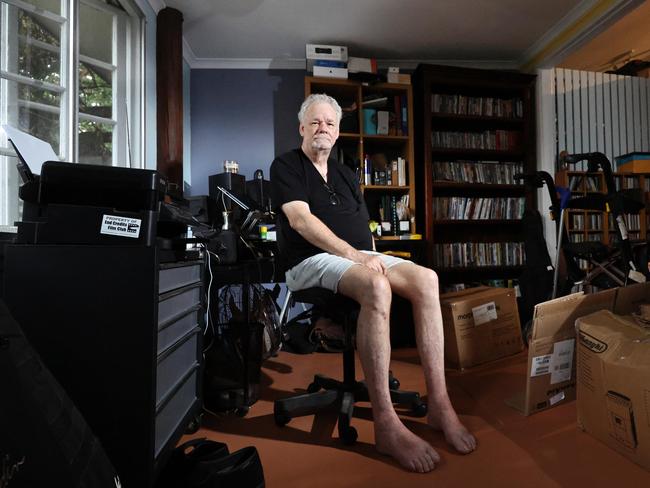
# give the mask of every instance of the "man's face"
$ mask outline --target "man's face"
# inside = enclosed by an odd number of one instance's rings
[[[303,138],[303,147],[316,151],[331,150],[337,139],[339,134],[339,124],[337,118],[336,113],[329,103],[314,103],[308,108],[303,121],[300,126],[300,133]]]

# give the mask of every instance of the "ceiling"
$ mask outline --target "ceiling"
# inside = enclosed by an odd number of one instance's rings
[[[601,31],[624,13],[639,4],[642,0],[371,0],[148,0],[156,11],[166,6],[182,11],[184,18],[184,57],[193,68],[209,67],[232,68],[304,68],[305,43],[322,43],[348,46],[350,56],[375,57],[384,66],[396,64],[411,68],[421,61],[502,68],[536,67],[562,54],[568,46],[573,48]]]

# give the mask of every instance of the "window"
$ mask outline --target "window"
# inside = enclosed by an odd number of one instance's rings
[[[144,166],[142,138],[143,114],[141,103],[143,88],[143,22],[141,14],[130,0],[0,0],[0,124],[8,124],[49,142],[62,160],[92,164],[137,167]],[[14,154],[3,133],[0,137],[0,225],[11,225],[21,217],[18,190],[20,183]]]

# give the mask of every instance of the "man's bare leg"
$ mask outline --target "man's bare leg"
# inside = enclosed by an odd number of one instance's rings
[[[438,288],[437,275],[430,269],[410,264],[401,264],[388,270],[388,278],[394,291],[412,302],[417,345],[426,380],[428,399],[428,424],[437,430],[442,430],[448,443],[461,453],[467,454],[476,448],[476,440],[462,424],[452,406],[447,392],[444,369],[444,340]]]
[[[417,472],[427,472],[432,470],[440,458],[430,444],[408,430],[397,416],[391,400],[388,386],[390,353],[389,317],[391,298],[390,284],[385,276],[360,265],[356,265],[347,270],[339,282],[339,292],[356,300],[360,305],[357,329],[357,348],[362,365],[373,411],[376,447],[379,452],[392,456],[405,468]]]

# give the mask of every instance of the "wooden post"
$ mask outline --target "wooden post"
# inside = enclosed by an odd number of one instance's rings
[[[181,12],[172,8],[164,8],[157,14],[157,64],[156,68],[157,76],[157,170],[168,179],[169,187],[169,193],[173,196],[182,197],[183,193],[183,88],[182,27],[183,17]]]

